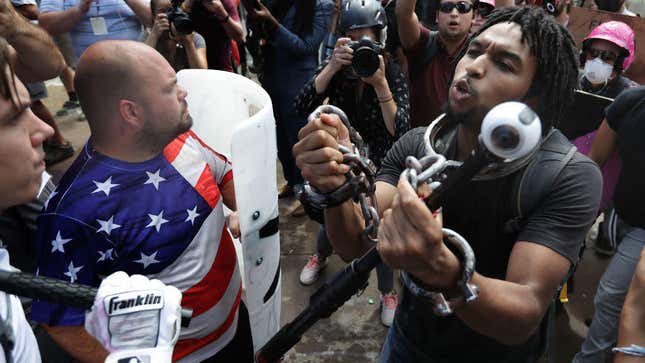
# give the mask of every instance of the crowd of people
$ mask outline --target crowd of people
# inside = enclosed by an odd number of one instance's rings
[[[27,301],[0,291],[0,362],[48,361],[121,362],[136,357],[143,362],[254,362],[254,352],[248,308],[242,298],[242,273],[233,239],[240,236],[231,160],[205,143],[193,130],[184,88],[178,84],[176,72],[186,68],[241,72],[248,64],[271,99],[276,124],[277,152],[285,182],[277,198],[291,198],[305,183],[322,195],[330,195],[347,185],[349,168],[342,150],[351,149],[350,129],[359,133],[376,176],[373,187],[378,224],[376,248],[383,261],[377,267],[380,320],[389,330],[380,354],[380,362],[537,362],[549,347],[556,296],[578,268],[585,245],[612,258],[598,285],[588,334],[572,362],[634,362],[645,358],[645,198],[639,187],[645,172],[644,148],[640,142],[645,133],[645,88],[625,75],[636,59],[637,33],[623,21],[608,21],[591,28],[578,47],[568,28],[573,1],[437,0],[428,4],[410,0],[281,0],[277,1],[191,0],[0,0],[0,270],[13,270],[8,258],[25,272],[100,288],[91,311],[44,300]],[[531,108],[541,124],[540,143],[528,156],[486,168],[456,193],[447,194],[439,211],[431,211],[424,202],[433,190],[413,185],[401,174],[430,147],[448,159],[464,162],[480,148],[480,125],[491,108],[508,101],[519,101]],[[298,278],[308,286],[320,279],[333,252],[348,262],[365,254],[374,244],[365,234],[365,211],[354,197],[328,205],[315,219],[320,222],[315,253],[308,258]],[[57,184],[41,179],[46,168],[76,154],[42,100],[48,95],[44,81],[60,76],[68,97],[57,117],[76,111],[89,126],[90,137]],[[474,273],[465,274],[467,255],[445,243],[444,227],[456,231],[471,245],[476,261]],[[624,1],[596,0],[591,7],[634,17]],[[336,114],[311,114],[324,103],[337,106],[347,114],[346,123]],[[300,218],[312,212],[304,198],[290,214]],[[189,327],[180,327],[180,306],[193,310]],[[437,314],[437,295],[450,303],[452,314]],[[589,104],[602,105],[590,118],[575,115]],[[565,133],[574,124],[585,124],[585,133]],[[400,271],[402,287],[397,289],[394,282]],[[466,298],[464,287],[476,292]],[[224,206],[234,212],[225,218]]]

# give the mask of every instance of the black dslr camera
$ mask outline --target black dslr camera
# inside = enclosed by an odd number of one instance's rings
[[[173,26],[177,33],[183,35],[192,33],[194,30],[194,26],[191,19],[189,15],[180,8],[180,6],[183,0],[172,0],[172,6],[166,13],[169,23]]]
[[[347,44],[353,51],[353,57],[351,67],[351,69],[355,75],[362,78],[372,76],[379,68],[380,64],[379,55],[383,53],[383,47],[378,43],[373,41],[368,37],[366,36],[357,41],[353,41]]]

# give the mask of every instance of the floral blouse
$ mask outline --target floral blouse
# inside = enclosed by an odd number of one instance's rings
[[[346,79],[344,69],[335,74],[327,88],[323,94],[317,94],[314,83],[315,79],[328,62],[323,62],[316,71],[315,75],[304,87],[296,98],[296,109],[302,116],[306,117],[317,107],[324,103],[325,99],[328,98],[327,103],[341,108],[347,115],[351,124],[359,133],[368,146],[368,155],[378,168],[387,152],[396,140],[410,129],[409,98],[409,90],[407,82],[398,64],[391,62],[386,64],[386,77],[393,99],[397,106],[397,110],[394,121],[395,134],[391,135],[386,127],[377,96],[372,86],[365,82],[362,96],[359,100],[357,93],[358,80]]]

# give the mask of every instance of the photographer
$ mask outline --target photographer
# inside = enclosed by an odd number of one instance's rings
[[[409,130],[409,109],[408,88],[405,78],[398,65],[392,62],[386,64],[382,55],[378,55],[378,68],[370,75],[363,77],[356,75],[355,51],[349,46],[369,37],[368,45],[380,52],[383,48],[386,20],[384,10],[378,1],[368,0],[362,5],[360,1],[350,0],[343,10],[340,22],[340,32],[346,36],[338,39],[333,53],[329,61],[321,65],[312,80],[307,83],[296,100],[296,106],[301,115],[307,116],[329,96],[329,103],[344,109],[350,117],[350,121],[369,146],[370,158],[378,167],[393,143],[401,135]]]
[[[231,40],[235,40],[239,44],[244,44],[244,35],[236,4],[233,0],[185,0],[182,4],[181,8],[189,14],[194,26],[195,31],[201,34],[204,38],[206,42],[207,63],[209,68],[217,70],[233,71]]]
[[[296,106],[301,115],[305,116],[311,112],[328,97],[329,103],[341,108],[349,114],[351,124],[360,134],[368,146],[370,159],[379,167],[388,150],[397,139],[410,129],[408,89],[405,77],[397,63],[384,61],[384,57],[378,54],[385,40],[386,28],[386,19],[385,12],[378,0],[351,0],[343,8],[340,20],[340,33],[346,36],[338,39],[333,54],[327,63],[322,65],[312,80],[308,82],[296,100]],[[391,269],[381,263],[377,269],[379,290],[382,296],[381,307],[381,319],[383,324],[387,326],[391,325],[398,300],[393,288]],[[300,282],[307,286],[317,280],[332,250],[323,227],[318,234],[317,253],[312,255],[300,275]],[[370,56],[374,59],[370,62],[379,66],[371,74],[360,78],[356,73],[370,73],[368,69],[361,69],[360,65],[365,65]]]
[[[188,68],[199,69],[208,69],[207,65],[206,46],[204,38],[197,32],[193,32],[186,34],[179,33],[173,24],[171,31],[171,25],[168,18],[167,11],[172,8],[171,0],[152,0],[150,4],[154,19],[154,23],[149,35],[144,42],[159,51],[176,71]]]

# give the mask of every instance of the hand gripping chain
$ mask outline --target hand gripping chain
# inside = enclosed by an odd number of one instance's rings
[[[328,317],[360,290],[365,288],[370,273],[382,260],[375,247],[379,220],[377,213],[375,194],[375,174],[373,166],[369,160],[362,139],[350,125],[346,116],[339,108],[328,105],[317,108],[309,118],[317,118],[323,113],[337,114],[349,130],[351,141],[355,144],[350,148],[340,147],[345,163],[351,167],[347,182],[334,192],[322,193],[307,184],[296,193],[307,210],[313,212],[312,218],[321,216],[324,208],[337,205],[352,198],[360,204],[366,227],[361,236],[373,242],[374,246],[366,253],[353,261],[327,281],[310,298],[309,305],[264,345],[256,354],[256,361],[262,363],[279,362],[287,351],[297,344],[303,334],[319,320]],[[541,132],[539,118],[526,105],[515,102],[507,102],[494,107],[484,118],[478,148],[462,163],[446,159],[434,151],[430,137],[434,129],[438,133],[443,115],[431,123],[424,136],[426,155],[420,159],[410,157],[406,159],[406,169],[402,174],[418,192],[420,183],[427,183],[433,191],[424,201],[431,211],[436,211],[450,198],[460,191],[473,178],[488,167],[515,161],[524,157],[537,147]],[[462,274],[458,286],[463,294],[458,298],[447,299],[441,294],[427,291],[416,284],[413,278],[402,270],[405,286],[414,294],[431,300],[435,314],[443,316],[450,314],[457,304],[474,301],[478,295],[478,287],[469,283],[475,268],[475,256],[467,241],[454,231],[443,228],[444,241],[450,245],[461,260]]]
[[[434,313],[440,316],[446,316],[453,313],[453,307],[463,303],[468,303],[477,299],[479,291],[478,286],[468,283],[472,277],[475,269],[475,258],[474,253],[470,245],[459,233],[443,227],[443,240],[453,245],[460,254],[461,264],[461,278],[458,282],[458,286],[462,291],[462,296],[450,299],[446,299],[442,293],[432,292],[419,287],[407,273],[402,272],[401,276],[405,286],[416,295],[421,296],[433,302],[434,308]],[[420,159],[410,155],[406,159],[406,169],[402,174],[415,190],[419,191],[420,183],[426,183],[434,190],[440,189],[442,183],[447,177],[445,171],[449,169],[456,169],[462,166],[462,162],[448,160],[442,155],[435,152],[430,142],[430,133],[434,125],[430,125],[424,135],[426,155]]]
[[[302,202],[319,209],[336,206],[352,198],[360,204],[362,216],[365,222],[365,227],[361,237],[376,244],[379,220],[375,194],[375,169],[373,164],[367,157],[363,141],[359,134],[351,126],[345,113],[337,107],[330,105],[324,105],[319,107],[309,116],[309,120],[318,118],[324,113],[337,115],[349,130],[350,138],[353,144],[351,149],[339,144],[339,149],[343,154],[343,162],[351,167],[347,175],[348,181],[332,193],[321,193],[309,184],[305,183]],[[462,291],[463,295],[457,298],[447,299],[441,293],[429,292],[415,284],[412,278],[405,273],[402,274],[405,285],[411,290],[419,295],[431,300],[434,305],[434,312],[441,316],[450,315],[453,311],[452,307],[465,302],[471,302],[477,299],[479,288],[469,283],[475,268],[475,257],[471,247],[463,237],[454,231],[443,228],[444,240],[455,247],[460,256],[462,273],[458,286]],[[421,183],[427,183],[433,190],[441,189],[441,185],[447,178],[446,170],[457,169],[464,163],[447,159],[442,155],[435,152],[430,142],[430,134],[434,125],[430,125],[424,135],[425,149],[426,155],[420,159],[410,155],[406,159],[406,169],[402,174],[417,192]],[[439,123],[440,117],[432,123]]]
[[[331,207],[337,206],[352,198],[359,203],[366,227],[363,232],[362,237],[375,242],[378,229],[379,217],[377,211],[377,202],[375,196],[375,183],[376,167],[367,155],[367,149],[360,135],[350,124],[346,114],[338,107],[331,105],[322,105],[312,112],[308,119],[310,120],[318,118],[323,114],[334,114],[338,116],[349,131],[350,140],[353,144],[350,148],[339,144],[339,150],[343,155],[343,163],[351,167],[347,175],[347,182],[334,191],[327,193],[320,192],[306,181],[298,195],[301,202],[311,209],[320,210]]]

